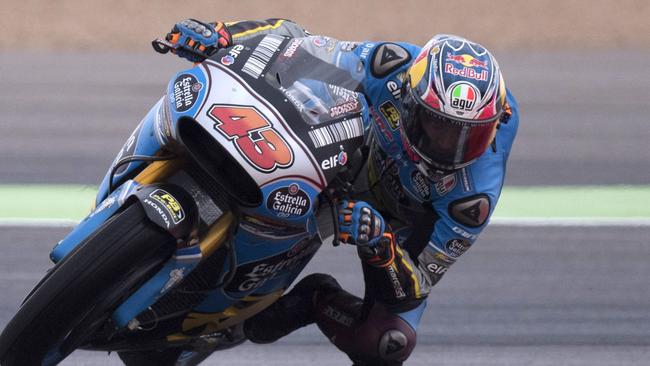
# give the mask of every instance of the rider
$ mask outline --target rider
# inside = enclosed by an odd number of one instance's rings
[[[370,107],[372,122],[367,171],[354,186],[365,187],[366,194],[339,203],[339,241],[357,245],[367,289],[363,300],[345,291],[332,276],[314,273],[304,278],[287,294],[267,309],[245,322],[244,330],[248,339],[257,343],[272,342],[307,324],[316,323],[326,336],[357,365],[402,365],[415,347],[416,330],[430,290],[465,251],[471,247],[487,223],[499,197],[505,174],[505,166],[518,126],[518,109],[515,100],[506,88],[497,62],[483,46],[457,36],[437,34],[423,47],[401,42],[342,42],[326,37],[312,36],[296,24],[284,19],[227,23],[206,23],[189,19],[175,25],[166,38],[172,44],[186,46],[174,50],[179,56],[197,62],[221,48],[229,47],[263,34],[275,34],[295,38],[308,37],[304,43],[312,47],[326,47],[333,60],[340,60],[339,54],[355,54],[355,63],[333,61],[338,68],[352,68],[351,73],[364,73],[362,90]]]

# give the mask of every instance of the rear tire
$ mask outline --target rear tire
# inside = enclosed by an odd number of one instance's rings
[[[105,322],[96,319],[108,319],[115,307],[156,272],[174,252],[176,239],[148,220],[140,204],[134,203],[110,219],[73,251],[60,261],[32,291],[0,336],[0,362],[2,366],[38,366],[58,363],[84,342],[88,336]],[[141,268],[148,268],[144,274]]]

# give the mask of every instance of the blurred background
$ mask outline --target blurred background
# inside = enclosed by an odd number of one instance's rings
[[[347,40],[393,40],[423,44],[435,33],[457,33],[482,44],[494,53],[521,108],[520,130],[510,159],[503,204],[513,203],[543,214],[521,221],[495,221],[433,291],[419,333],[419,345],[407,365],[646,365],[650,355],[650,246],[650,127],[650,2],[642,0],[416,1],[229,1],[69,1],[0,0],[0,202],[0,268],[0,328],[13,315],[21,299],[48,268],[48,250],[69,231],[66,222],[37,220],[62,217],[60,188],[87,199],[132,129],[158,99],[173,74],[192,65],[173,56],[154,54],[149,42],[166,34],[175,23],[186,18],[227,21],[281,17],[291,19],[314,33]],[[268,347],[246,345],[210,358],[206,364],[340,365],[349,363],[313,326]],[[353,249],[325,246],[305,272],[319,271],[334,274],[351,292],[362,293],[363,287]],[[118,365],[116,357],[79,351],[63,365]],[[503,216],[522,218],[521,211],[507,211]]]

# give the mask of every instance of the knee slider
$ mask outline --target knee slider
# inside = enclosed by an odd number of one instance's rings
[[[391,329],[384,332],[379,341],[379,348],[378,346],[379,358],[383,361],[404,361],[409,357],[414,347],[415,341],[415,337],[409,337],[408,335],[397,329]]]

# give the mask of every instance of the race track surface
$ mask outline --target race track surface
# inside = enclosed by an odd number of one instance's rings
[[[501,226],[488,228],[475,247],[460,259],[433,292],[419,331],[419,344],[407,365],[647,365],[650,358],[650,252],[648,227],[565,227],[519,228]],[[0,60],[0,183],[68,183],[97,184],[128,134],[161,95],[168,80],[174,72],[190,65],[172,57],[153,55],[96,54],[92,55],[68,54],[44,55],[6,53]],[[521,104],[522,118],[520,132],[510,159],[507,185],[647,184],[650,180],[650,130],[647,118],[650,112],[647,93],[649,54],[612,52],[586,55],[559,53],[497,55],[509,85]],[[0,328],[8,321],[25,295],[49,267],[47,253],[69,229],[0,227]],[[212,356],[205,365],[345,365],[350,363],[312,325],[272,345],[246,345]],[[352,247],[333,248],[326,244],[304,273],[319,271],[334,274],[349,291],[362,293],[360,269]],[[119,365],[116,356],[78,351],[62,365]]]
[[[523,228],[489,227],[478,244],[461,259],[434,289],[418,332],[418,345],[407,365],[646,365],[650,355],[650,292],[648,288],[650,247],[645,245],[650,228]],[[49,266],[47,255],[52,245],[66,233],[67,229],[35,229],[1,228],[0,233],[0,290],[3,295],[0,301],[0,326],[4,325],[21,300]],[[247,344],[212,356],[205,365],[345,365],[349,363],[314,326],[310,326],[272,345]],[[333,274],[345,288],[356,294],[362,293],[360,268],[353,248],[325,244],[304,273],[325,272]],[[77,352],[62,365],[119,365],[117,358],[103,353]]]

